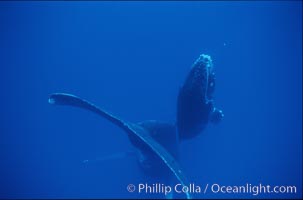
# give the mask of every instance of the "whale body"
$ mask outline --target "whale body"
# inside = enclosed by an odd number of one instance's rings
[[[180,141],[193,138],[201,133],[209,122],[218,123],[223,117],[223,112],[214,106],[213,94],[215,85],[215,75],[211,58],[207,55],[202,54],[193,65],[184,83],[179,92],[177,100],[177,116],[176,123],[161,122],[156,120],[148,120],[137,123],[133,123],[122,119],[98,107],[86,100],[71,94],[61,93],[55,93],[49,96],[49,103],[55,105],[61,105],[77,107],[90,111],[106,119],[122,129],[127,135],[131,143],[135,147],[139,165],[148,176],[170,179],[173,174],[183,186],[190,185],[181,167],[178,162],[179,156],[179,145]],[[190,192],[185,192],[186,198],[191,198]]]
[[[193,138],[200,134],[205,128],[209,122],[217,123],[220,122],[224,115],[222,111],[216,108],[215,109],[213,95],[215,88],[215,75],[212,60],[210,56],[202,54],[195,62],[191,68],[190,72],[186,78],[185,82],[179,91],[177,102],[177,120],[176,124],[180,140],[189,139]]]

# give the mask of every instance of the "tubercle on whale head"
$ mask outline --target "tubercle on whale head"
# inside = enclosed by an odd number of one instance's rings
[[[194,63],[192,67],[200,66],[202,65],[206,67],[207,68],[213,68],[213,63],[210,55],[205,54],[201,54],[199,57]]]
[[[199,89],[203,99],[203,101],[207,102],[212,99],[212,95],[214,91],[215,85],[215,74],[213,68],[213,62],[211,56],[206,54],[201,54],[196,60],[192,66],[188,82],[189,86],[195,90]]]

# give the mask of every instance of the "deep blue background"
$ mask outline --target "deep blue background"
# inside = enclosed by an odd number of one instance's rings
[[[195,139],[181,144],[181,162],[191,182],[201,185],[216,183],[223,185],[264,184],[297,186],[297,194],[259,195],[264,198],[283,198],[300,197],[302,193],[302,15],[302,2],[89,2],[0,2],[0,107],[1,111],[0,128],[0,198],[39,198],[66,197],[90,198],[150,197],[148,195],[128,194],[126,184],[146,182],[147,178],[139,170],[135,158],[122,158],[96,164],[84,165],[81,160],[127,151],[132,148],[125,133],[105,120],[86,111],[68,107],[57,107],[49,105],[47,101],[49,94],[55,92],[66,92],[75,94],[91,101],[125,119],[135,122],[151,119],[174,122],[176,112],[176,95],[192,64],[201,52],[209,54],[213,57],[217,78],[217,86],[215,94],[216,105],[224,110],[225,118],[219,126],[210,125],[205,132]],[[250,194],[238,195],[209,194],[197,194],[193,197],[212,198],[255,197]]]

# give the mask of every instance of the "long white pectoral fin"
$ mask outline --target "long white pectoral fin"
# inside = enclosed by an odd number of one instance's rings
[[[55,93],[50,96],[49,100],[48,100],[50,104],[59,105],[65,105],[77,107],[84,109],[89,110],[107,119],[122,129],[129,134],[131,134],[149,146],[155,154],[157,154],[180,182],[183,186],[190,185],[186,178],[181,168],[178,163],[174,158],[165,148],[152,138],[146,130],[142,127],[136,124],[124,121],[117,117],[109,113],[89,102],[78,97],[74,95],[62,93]],[[191,197],[188,191],[185,196],[190,200]]]

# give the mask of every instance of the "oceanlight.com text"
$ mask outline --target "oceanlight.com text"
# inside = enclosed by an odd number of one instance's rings
[[[261,194],[282,194],[286,193],[295,194],[297,193],[297,187],[293,185],[293,186],[287,185],[274,186],[270,185],[261,183],[257,185],[253,185],[248,183],[241,185],[223,185],[216,183],[210,184],[200,185],[193,183],[188,184],[190,185],[183,185],[179,184],[173,185],[167,185],[159,183],[150,184],[144,183],[140,183],[135,185],[130,183],[127,187],[127,189],[130,193],[135,192],[142,194],[150,194],[161,193],[166,195],[170,193],[187,193],[196,194],[200,193],[205,194],[209,193],[220,194],[218,193],[225,194],[250,194],[254,196]]]
[[[217,184],[212,184],[210,189],[212,193],[228,193],[232,194],[241,193],[246,193],[251,194],[255,196],[260,194],[262,193],[266,194],[277,193],[275,194],[282,193],[297,193],[297,189],[296,186],[278,186],[264,185],[261,183],[258,185],[247,184],[239,186],[228,186]]]

